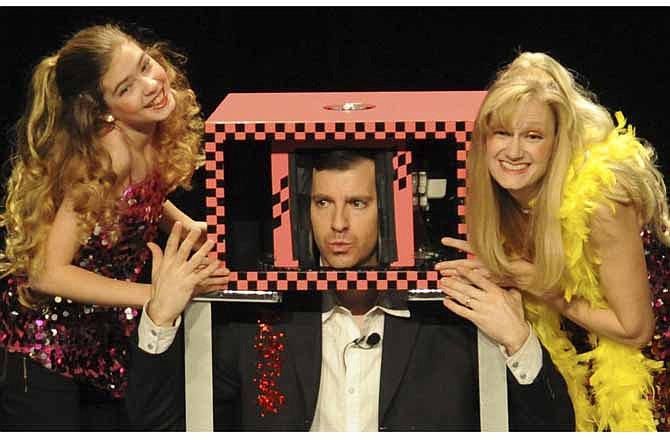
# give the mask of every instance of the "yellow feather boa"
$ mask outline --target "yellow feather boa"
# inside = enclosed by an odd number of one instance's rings
[[[579,355],[560,326],[560,317],[557,312],[541,302],[527,300],[525,306],[527,315],[543,345],[547,348],[554,362],[565,378],[574,407],[577,431],[656,431],[652,410],[653,382],[651,373],[663,365],[645,357],[639,349],[624,345],[602,336],[589,335],[593,350]],[[601,204],[609,204],[603,193],[603,188],[612,188],[616,179],[608,163],[647,154],[636,138],[632,127],[625,128],[625,120],[619,111],[616,115],[618,125],[604,142],[587,146],[576,153],[567,174],[560,211],[564,251],[566,256],[566,270],[561,282],[567,302],[574,297],[585,298],[593,308],[608,308],[607,303],[599,287],[597,268],[599,261],[589,243],[591,213]],[[592,395],[588,392],[587,383],[591,385]]]

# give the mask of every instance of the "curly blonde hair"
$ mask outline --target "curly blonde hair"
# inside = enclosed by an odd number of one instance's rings
[[[608,111],[596,102],[596,97],[580,85],[568,70],[547,54],[526,52],[521,54],[511,63],[499,72],[479,110],[474,126],[472,146],[466,161],[468,175],[466,220],[469,237],[473,250],[494,273],[504,277],[512,276],[511,263],[513,258],[525,258],[537,265],[536,279],[531,282],[531,289],[546,291],[558,284],[565,268],[565,261],[559,212],[563,195],[562,191],[569,167],[575,153],[586,146],[604,141],[615,127]],[[517,107],[531,99],[547,104],[556,122],[555,144],[548,168],[533,202],[534,214],[529,224],[516,201],[490,175],[486,161],[486,140],[496,127],[510,127]],[[616,185],[604,194],[608,199],[622,203],[632,203],[644,222],[652,227],[663,242],[670,245],[668,234],[670,224],[664,180],[654,163],[656,157],[652,145],[645,143],[646,154],[629,161],[621,161],[609,164],[616,177]]]
[[[56,214],[66,195],[73,200],[73,208],[78,217],[81,234],[80,241],[83,245],[97,223],[115,229],[116,213],[114,189],[117,182],[109,154],[98,141],[98,135],[104,126],[103,116],[107,110],[102,91],[101,78],[108,69],[114,50],[123,43],[132,42],[141,47],[165,69],[176,96],[176,107],[169,117],[157,126],[157,167],[169,191],[180,186],[188,190],[193,173],[203,162],[201,143],[203,124],[200,107],[185,75],[179,66],[185,62],[185,57],[169,49],[165,43],[143,44],[116,25],[108,24],[85,28],[70,38],[58,52],[43,59],[33,71],[25,110],[16,127],[16,148],[11,160],[12,172],[7,182],[4,210],[0,215],[0,226],[6,229],[5,253],[0,254],[0,277],[14,275],[28,278],[42,269],[44,264],[44,250],[49,231]],[[40,296],[22,289],[21,298],[23,303],[34,304]]]

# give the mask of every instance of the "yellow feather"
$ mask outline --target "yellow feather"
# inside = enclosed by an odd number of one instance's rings
[[[595,349],[578,355],[574,347],[560,327],[560,318],[554,310],[543,304],[533,301],[525,301],[526,312],[539,338],[550,353],[552,359],[565,378],[575,411],[577,431],[656,431],[652,410],[653,383],[652,372],[661,367],[662,363],[649,360],[639,350],[596,335],[589,335]],[[626,120],[621,112],[616,112],[617,125],[604,142],[588,146],[576,154],[567,174],[560,214],[566,263],[566,271],[561,281],[567,302],[574,297],[585,298],[593,307],[606,308],[607,304],[599,287],[597,269],[600,261],[591,248],[589,241],[591,216],[597,207],[604,204],[614,209],[614,205],[603,197],[603,189],[614,187],[617,178],[608,165],[613,161],[635,158],[649,154],[636,139],[633,127],[625,127]],[[589,398],[587,384],[591,385],[595,399],[595,406]]]

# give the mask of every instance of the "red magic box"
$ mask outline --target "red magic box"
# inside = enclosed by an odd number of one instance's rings
[[[212,256],[221,260],[232,270],[228,291],[209,296],[232,299],[285,291],[356,290],[405,290],[416,294],[437,290],[438,273],[432,269],[436,262],[457,256],[440,245],[441,236],[464,236],[465,156],[470,144],[474,118],[485,95],[484,91],[430,91],[425,92],[285,93],[230,93],[220,104],[205,124],[207,235],[217,244]],[[379,235],[377,249],[379,266],[357,270],[334,270],[322,267],[318,249],[314,243],[310,221],[311,158],[317,151],[332,149],[364,149],[374,152],[378,206]]]

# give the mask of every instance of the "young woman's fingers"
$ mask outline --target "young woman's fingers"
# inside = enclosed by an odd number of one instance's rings
[[[196,270],[200,270],[206,266],[208,266],[211,262],[215,261],[219,263],[219,267],[217,268],[217,272],[221,275],[225,275],[230,273],[230,269],[225,266],[223,262],[217,259],[213,259],[206,256],[200,263]],[[204,246],[204,242],[200,247]]]
[[[226,267],[219,264],[219,266],[212,275],[214,277],[228,277],[230,274],[230,269]]]
[[[200,236],[200,231],[193,229],[191,229],[186,236],[180,245],[177,251],[177,257],[179,262],[183,262],[187,260]]]
[[[159,268],[162,262],[163,253],[159,246],[152,242],[148,242],[147,245],[152,255],[152,278],[156,278],[158,274]]]
[[[166,242],[164,255],[169,257],[173,256],[176,252],[178,247],[182,232],[182,225],[180,221],[175,221],[173,226]]]
[[[229,279],[226,277],[211,277],[206,279],[199,283],[196,289],[197,293],[199,294],[225,290],[228,288]]]
[[[192,276],[195,284],[201,284],[205,280],[211,276],[217,269],[219,265],[219,261],[212,261],[202,270],[198,272],[192,272]],[[200,249],[202,250],[204,248],[204,247]]]
[[[200,266],[206,265],[206,268],[208,268],[213,264],[217,269],[221,263],[217,260],[208,258],[207,256],[214,246],[214,242],[210,240],[207,240],[191,257],[188,261],[186,268],[189,272],[194,271],[201,271],[205,269],[198,269],[199,265]]]

